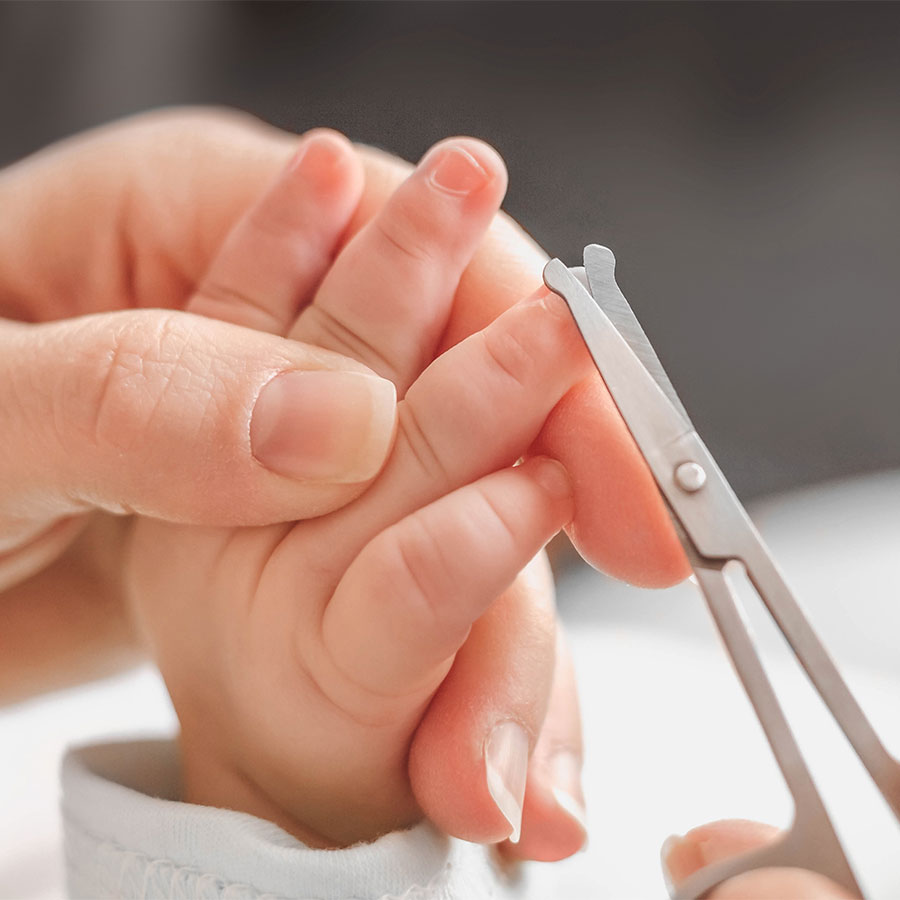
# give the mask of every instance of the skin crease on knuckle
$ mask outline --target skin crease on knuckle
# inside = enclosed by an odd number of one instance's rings
[[[153,421],[161,406],[165,406],[168,396],[178,389],[178,378],[191,369],[183,364],[186,358],[203,359],[192,344],[192,336],[181,328],[167,315],[161,317],[148,313],[117,322],[114,330],[100,336],[95,373],[96,387],[88,405],[93,408],[93,419],[90,429],[94,443],[102,451],[133,453],[146,441],[152,439]],[[206,373],[197,372],[197,378],[203,378]]]
[[[58,394],[76,434],[80,433],[87,447],[95,448],[91,460],[75,459],[73,464],[90,469],[126,454],[133,462],[131,471],[146,469],[144,495],[170,507],[174,504],[192,516],[216,518],[216,509],[227,501],[208,487],[229,470],[234,494],[227,503],[238,503],[250,487],[252,472],[249,466],[238,469],[224,452],[209,453],[203,476],[185,480],[176,474],[191,464],[201,446],[228,448],[240,443],[240,417],[249,414],[240,409],[236,418],[233,404],[249,401],[240,364],[236,373],[222,378],[216,368],[235,365],[234,360],[221,360],[219,352],[193,318],[181,313],[139,312],[121,313],[122,318],[92,332],[86,340],[84,375],[62,386]],[[91,494],[82,498],[112,512],[154,512],[150,509],[132,510],[115,494],[119,479],[116,475],[93,488],[83,479],[84,489]],[[158,460],[171,459],[171,469],[161,469]]]

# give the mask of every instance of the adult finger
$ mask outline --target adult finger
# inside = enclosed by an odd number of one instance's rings
[[[433,698],[415,736],[410,751],[409,772],[416,799],[427,816],[444,831],[471,841],[496,842],[519,835],[529,761],[547,712],[555,664],[556,627],[552,580],[546,558],[542,553],[473,626],[450,671]]]
[[[187,308],[196,313],[283,335],[293,322],[301,305],[307,303],[336,255],[339,244],[363,189],[363,168],[350,142],[338,133],[322,129],[305,135],[292,159],[261,198],[242,217],[227,236]]]
[[[354,498],[380,469],[391,443],[395,419],[394,387],[355,362],[284,339],[181,312],[146,310],[97,315],[41,325],[0,324],[0,510],[6,543],[16,543],[36,524],[95,507],[114,512],[138,512],[174,521],[214,524],[258,524],[320,514]]]
[[[449,316],[458,281],[498,209],[506,189],[506,170],[495,150],[475,139],[455,138],[436,144],[343,250],[321,286],[312,305],[303,310],[290,336],[354,357],[385,377],[393,379],[401,395],[432,359]]]
[[[666,879],[676,886],[702,868],[771,843],[778,838],[780,831],[773,826],[746,820],[723,820],[694,828],[683,836],[671,836],[661,848],[661,862]],[[710,897],[716,900],[782,900],[787,897],[803,900],[843,900],[852,896],[832,881],[819,874],[797,869],[780,868],[751,871],[726,881],[711,892]]]
[[[559,463],[546,459],[533,459],[523,465],[491,474],[432,503],[377,535],[354,560],[341,580],[324,613],[320,634],[329,660],[342,681],[365,686],[363,699],[370,714],[379,697],[409,696],[414,693],[430,694],[445,676],[455,654],[466,638],[473,623],[512,582],[518,573],[571,517],[573,510],[568,478]]]
[[[586,812],[581,780],[583,757],[581,722],[574,668],[561,628],[557,625],[555,664],[549,706],[529,766],[523,809],[521,837],[518,842],[503,845],[506,856],[527,860],[553,861],[565,858],[580,850],[587,838]]]
[[[694,828],[683,836],[674,835],[667,839],[660,851],[661,863],[669,881],[678,884],[698,870],[708,865],[757,848],[774,841],[781,832],[773,826],[748,820],[722,820]]]

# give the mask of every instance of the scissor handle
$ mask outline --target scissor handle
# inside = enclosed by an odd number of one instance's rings
[[[834,662],[787,585],[783,576],[759,536],[755,534],[755,541],[745,548],[743,562],[750,580],[822,699],[843,732],[896,817],[900,822],[900,764],[887,750],[843,678]]]
[[[817,691],[900,822],[900,763],[887,751],[789,587],[760,535],[710,453],[694,430],[675,441],[646,455],[652,471],[689,545],[687,549],[703,567],[719,568],[731,559],[742,563],[751,582]],[[687,489],[678,482],[679,460],[689,461],[703,472],[703,482],[699,488]]]
[[[817,872],[839,883],[857,897],[862,894],[772,685],[763,666],[739,603],[724,573],[724,562],[710,565],[694,565],[696,577],[732,662],[757,715],[795,804],[794,822],[786,834],[771,845],[704,868],[689,878],[672,894],[673,900],[692,900],[703,897],[721,882],[750,870],[773,867],[798,867]]]

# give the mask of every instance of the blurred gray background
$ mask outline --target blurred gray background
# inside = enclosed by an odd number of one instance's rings
[[[0,5],[0,164],[6,164],[65,135],[139,110],[172,104],[211,103],[238,106],[291,131],[325,124],[413,160],[446,134],[472,133],[493,143],[506,158],[512,179],[506,207],[551,253],[575,263],[585,242],[607,242],[619,256],[619,278],[703,436],[744,498],[838,476],[900,465],[900,302],[900,252],[900,5],[885,3],[295,3],[5,3]]]

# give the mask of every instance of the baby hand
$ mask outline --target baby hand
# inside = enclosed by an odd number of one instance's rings
[[[307,138],[298,157],[228,238],[192,303],[193,311],[279,332],[356,359],[395,384],[400,401],[396,442],[385,468],[359,499],[337,512],[296,524],[258,528],[197,528],[146,520],[135,523],[129,571],[131,597],[166,680],[181,722],[186,799],[250,812],[274,821],[312,844],[340,846],[407,824],[443,804],[451,812],[441,824],[472,839],[501,839],[520,826],[528,762],[545,712],[547,695],[529,688],[552,679],[555,635],[544,570],[506,590],[550,537],[573,517],[571,487],[559,463],[536,457],[517,467],[559,399],[592,369],[563,302],[543,291],[435,359],[459,278],[500,203],[505,186],[505,171],[495,152],[473,140],[457,140],[436,146],[382,209],[341,252],[321,284],[316,285],[316,228],[337,200],[352,195],[361,178],[351,147],[331,134]],[[471,686],[446,688],[467,675],[466,650],[488,659],[495,655],[507,703],[502,718]],[[249,437],[254,450],[290,477],[294,453],[320,436],[280,430],[278,441],[254,420]],[[274,417],[288,421],[295,396],[317,390],[313,373],[282,374],[264,389]],[[577,711],[571,701],[565,719],[568,791],[579,801]],[[439,688],[426,720],[448,738],[445,747],[417,737],[417,729]],[[567,851],[579,847],[584,833],[570,815]],[[481,718],[444,698],[470,697]],[[438,716],[465,728],[441,727]],[[435,803],[435,785],[448,796]],[[504,631],[519,641],[511,649]]]

